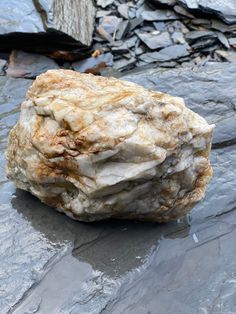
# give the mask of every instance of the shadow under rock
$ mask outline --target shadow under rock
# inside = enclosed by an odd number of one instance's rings
[[[68,244],[72,249],[72,255],[79,260],[89,263],[94,269],[101,271],[110,277],[116,278],[142,265],[155,248],[159,245],[159,241],[164,237],[174,239],[188,236],[190,227],[187,218],[177,222],[168,223],[164,224],[149,223],[121,220],[111,220],[89,223],[83,223],[75,221],[41,203],[37,198],[26,192],[17,189],[11,200],[12,205],[32,226],[36,230],[49,241],[53,244]]]

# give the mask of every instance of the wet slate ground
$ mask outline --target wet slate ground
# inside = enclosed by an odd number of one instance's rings
[[[214,142],[211,158],[214,169],[214,176],[209,186],[206,197],[192,212],[190,216],[180,221],[167,224],[149,224],[121,221],[107,221],[91,224],[75,222],[43,204],[28,193],[15,189],[14,185],[5,178],[4,169],[7,134],[18,118],[19,107],[31,80],[0,77],[0,147],[1,151],[0,160],[1,173],[0,206],[0,313],[50,313],[54,314],[81,313],[123,313],[182,314],[197,313],[232,314],[236,312],[236,247],[235,243],[236,229],[236,137],[235,129],[236,113],[236,63],[212,63],[199,68],[188,67],[175,69],[148,69],[127,74],[122,77],[148,87],[184,97],[188,106],[204,116],[210,122],[216,123]]]

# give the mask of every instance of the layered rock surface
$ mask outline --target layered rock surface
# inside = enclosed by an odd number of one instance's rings
[[[169,221],[185,215],[204,195],[206,185],[211,177],[211,167],[208,159],[211,143],[213,127],[197,114],[186,108],[182,99],[159,92],[148,90],[136,84],[111,78],[98,77],[87,74],[82,74],[67,70],[51,70],[38,77],[29,90],[27,97],[21,107],[21,113],[19,121],[10,133],[7,160],[8,177],[14,181],[17,187],[31,192],[43,202],[64,212],[72,218],[84,221],[101,220],[109,217],[159,221]]]
[[[72,1],[50,0],[26,0],[22,2],[14,0],[2,0],[0,6],[0,15],[1,23],[0,28],[1,52],[5,49],[10,48],[39,49],[42,51],[49,51],[57,49],[66,49],[73,47],[87,48],[91,44],[94,26],[95,8],[92,0],[78,0]]]

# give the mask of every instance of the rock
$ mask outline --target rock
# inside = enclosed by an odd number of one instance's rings
[[[126,19],[129,19],[129,6],[125,3],[121,4],[118,6],[118,11],[121,16]]]
[[[129,48],[130,48],[134,47],[138,39],[137,36],[133,35],[135,36],[129,37],[131,38],[126,39],[126,43],[128,47]]]
[[[143,18],[141,17],[137,18],[135,18],[130,20],[130,31],[134,30],[135,28],[143,23]]]
[[[213,139],[213,143],[220,143],[231,140],[234,141],[236,117],[235,106],[236,108],[236,89],[234,88],[234,84],[236,77],[236,62],[229,63],[227,62],[222,63],[212,62],[200,68],[193,69],[192,67],[181,68],[177,69],[161,70],[156,69],[137,72],[133,74],[122,75],[123,78],[138,84],[142,84],[145,88],[156,89],[160,90],[161,92],[170,93],[184,98],[188,107],[204,117],[210,123],[216,124],[215,135]],[[224,126],[226,131],[223,134],[220,130],[224,130]],[[215,88],[211,88],[213,84]],[[230,116],[232,120],[228,120]]]
[[[113,12],[109,10],[97,10],[96,13],[96,18],[101,18],[105,16],[109,15]]]
[[[97,5],[103,7],[101,8],[105,8],[110,5],[115,1],[113,0],[97,0]]]
[[[154,22],[153,24],[156,30],[161,31],[159,32],[166,31],[167,27],[165,23],[163,22]]]
[[[121,53],[125,53],[129,52],[129,49],[125,41],[124,43],[119,46],[116,47],[112,47],[112,53],[116,54],[116,53],[120,54]]]
[[[174,6],[174,11],[179,14],[191,19],[195,18],[194,17],[191,13],[186,10],[181,6],[177,5]]]
[[[7,157],[7,169],[8,177],[13,180],[18,188],[29,191],[43,202],[64,212],[74,219],[85,221],[99,220],[111,217],[158,221],[168,221],[185,215],[204,195],[205,188],[211,176],[211,168],[208,160],[213,126],[208,124],[205,120],[185,107],[183,100],[166,94],[146,90],[141,86],[111,78],[106,78],[79,73],[67,70],[53,70],[39,76],[29,90],[26,101],[22,104],[20,120],[10,133]]]
[[[172,41],[170,36],[168,32],[164,32],[160,33],[159,31],[146,32],[146,33],[139,32],[137,31],[136,33],[141,40],[151,49],[154,50],[156,49],[165,47],[170,46],[172,45]]]
[[[236,37],[231,37],[233,38],[229,38],[229,44],[232,46],[236,46]]]
[[[221,32],[226,33],[235,32],[236,30],[236,24],[230,25],[228,25],[218,20],[212,19],[211,21],[211,25],[212,29],[215,29]]]
[[[195,18],[191,20],[191,23],[194,25],[202,26],[207,27],[211,27],[211,20],[202,18]]]
[[[95,9],[92,0],[76,0],[71,3],[61,0],[44,1],[38,0],[35,1],[27,0],[23,3],[12,0],[2,0],[0,4],[0,20],[5,22],[0,25],[0,32],[1,50],[12,49],[12,48],[19,49],[27,49],[48,51],[65,48],[71,50],[72,47],[78,47],[85,48],[91,45],[94,26]]]
[[[225,60],[229,62],[236,62],[236,52],[234,51],[229,51],[229,52],[222,50],[216,50],[216,54],[221,57]]]
[[[119,23],[123,22],[122,21],[122,19],[117,17],[113,15],[108,15],[110,16],[104,16],[101,20],[99,26],[103,28],[108,34],[112,34],[117,30]]]
[[[4,70],[7,64],[7,61],[3,59],[0,59],[0,75],[4,75],[5,71]]]
[[[185,37],[189,44],[195,43],[197,41],[201,39],[213,39],[217,38],[217,34],[211,31],[189,31],[185,36]]]
[[[236,4],[235,0],[222,0],[224,1],[218,0],[214,1],[196,0],[178,0],[179,4],[180,3],[189,9],[189,10],[198,11],[208,14],[213,14],[222,19],[225,23],[230,24],[235,24],[236,22]]]
[[[222,43],[222,45],[226,47],[228,50],[230,47],[229,42],[225,35],[224,34],[220,32],[216,32],[218,40]]]
[[[38,54],[28,53],[21,51],[12,51],[11,55],[10,56],[9,63],[7,71],[7,75],[12,76],[10,77],[34,78],[44,72],[50,69],[59,69],[59,67],[56,62],[49,58],[45,56]]]
[[[141,17],[143,20],[148,21],[162,21],[175,20],[180,18],[173,12],[174,11],[163,9],[159,9],[153,10],[149,7],[147,5],[143,5],[140,9],[137,10],[137,17]]]
[[[99,27],[96,29],[98,34],[102,37],[100,38],[102,38],[108,41],[108,42],[113,44],[114,42],[114,41],[111,35],[108,33],[100,26],[101,27]]]
[[[185,40],[184,36],[182,32],[177,31],[173,33],[171,37],[174,43],[177,44],[187,44]]]
[[[218,48],[218,44],[216,45],[213,44],[217,43],[217,40],[213,38],[208,38],[210,39],[201,39],[197,41],[196,42],[191,44],[191,46],[194,50],[199,51],[199,50],[202,51],[209,51],[209,50],[205,50],[209,48],[210,48],[210,51],[213,50],[217,49]]]
[[[129,29],[129,21],[123,21],[121,22],[120,22],[117,28],[116,37],[117,40],[121,40],[127,33]]]
[[[27,90],[31,84],[31,81],[26,79],[14,79],[10,77],[4,76],[0,76],[0,105],[1,103],[0,110],[0,149],[2,153],[0,156],[0,162],[3,155],[3,151],[6,147],[8,134],[10,130],[16,122],[17,116],[17,112],[19,109],[20,104],[23,100],[25,96]],[[1,179],[5,172],[3,170],[0,175]],[[5,169],[2,166],[1,169]]]
[[[166,48],[164,48],[157,52],[154,52],[146,53],[140,56],[140,59],[148,63],[157,62],[161,62],[179,59],[179,58],[184,57],[189,55],[188,48],[188,46],[186,45],[174,45]]]
[[[91,73],[95,74],[100,73],[100,70],[106,67],[114,65],[113,64],[113,57],[111,53],[105,53],[107,54],[102,54],[97,57],[91,57],[87,59],[80,61],[79,61],[72,63],[72,67],[73,69],[82,73]]]
[[[132,68],[136,62],[136,58],[134,57],[129,58],[131,57],[127,58],[123,58],[119,60],[114,63],[114,69],[117,70],[122,71],[126,71]]]
[[[144,53],[145,52],[145,48],[143,47],[139,47],[135,50],[135,54],[138,55],[140,55]]]
[[[173,27],[174,27],[175,32],[176,31],[180,31],[184,34],[188,33],[189,31],[189,30],[184,24],[177,20],[168,24]]]

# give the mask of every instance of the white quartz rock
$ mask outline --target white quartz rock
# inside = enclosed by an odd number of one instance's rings
[[[9,178],[14,181],[17,187],[28,191],[35,195],[43,202],[75,219],[83,221],[93,221],[112,217],[155,221],[159,222],[173,220],[185,215],[197,202],[203,198],[206,186],[213,173],[208,158],[211,146],[213,126],[208,124],[202,117],[185,107],[184,101],[180,98],[149,90],[135,84],[113,78],[107,78],[74,72],[69,70],[51,70],[37,77],[28,92],[26,100],[22,103],[20,118],[17,124],[10,132],[7,156],[7,173]]]

